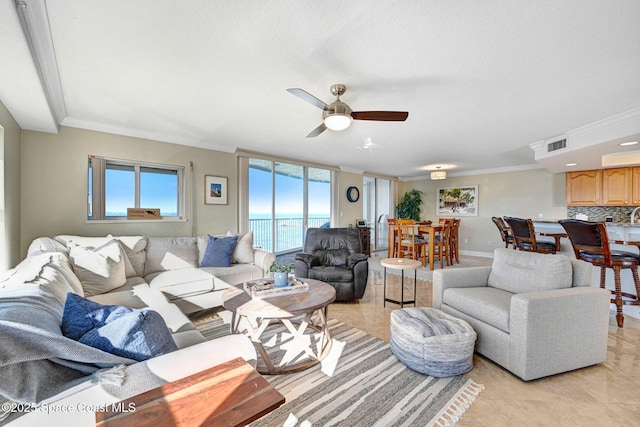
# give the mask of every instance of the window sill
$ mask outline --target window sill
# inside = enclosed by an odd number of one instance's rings
[[[166,219],[134,220],[130,220],[126,219],[118,219],[96,220],[85,220],[85,224],[116,224],[149,223],[156,223],[154,224],[163,223],[185,223],[189,221],[186,219]]]

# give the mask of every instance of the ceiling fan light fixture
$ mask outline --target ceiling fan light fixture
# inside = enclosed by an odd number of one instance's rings
[[[327,128],[336,131],[340,131],[346,129],[351,125],[352,119],[350,115],[343,114],[339,113],[329,114],[324,117],[324,123]]]
[[[441,171],[439,166],[437,169],[439,170],[431,172],[430,177],[431,175],[431,180],[441,180],[446,179],[446,171]]]

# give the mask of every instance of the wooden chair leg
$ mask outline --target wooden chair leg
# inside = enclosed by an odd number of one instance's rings
[[[636,292],[636,302],[637,300],[640,304],[640,279],[638,273],[638,267],[633,267],[632,270],[631,268],[634,281]]]
[[[618,327],[622,328],[623,326],[624,319],[622,305],[623,307],[621,286],[620,273],[620,267],[614,265],[613,270],[614,270],[615,288],[615,297],[614,301],[616,306],[616,318]]]
[[[600,288],[605,289],[606,270],[606,267],[600,267]]]

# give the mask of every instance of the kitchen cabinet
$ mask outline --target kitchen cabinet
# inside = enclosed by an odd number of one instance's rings
[[[632,201],[632,205],[640,205],[640,167],[633,167],[631,172],[632,186],[631,184],[632,190],[632,195],[631,199]]]
[[[566,177],[567,199],[567,206],[635,206],[640,205],[640,167],[627,167],[623,168],[617,168],[571,172],[567,172]]]
[[[601,204],[602,180],[602,170],[589,170],[585,171],[566,172],[566,193],[568,206],[596,206]]]
[[[615,168],[611,169],[606,169],[602,170],[602,205],[619,206],[631,205],[635,203],[632,197],[632,168]]]

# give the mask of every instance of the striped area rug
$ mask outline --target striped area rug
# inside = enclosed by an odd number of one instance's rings
[[[255,422],[251,426],[404,426],[453,426],[482,390],[482,386],[463,376],[444,378],[435,378],[412,371],[399,362],[392,353],[388,343],[342,323],[330,318],[329,324],[333,342],[331,351],[322,363],[303,371],[289,374],[265,376],[268,381],[286,397],[286,403],[279,408]],[[267,331],[263,340],[279,343],[277,347],[286,346],[288,333],[274,326]],[[209,326],[219,330],[221,326],[212,320],[209,325],[197,324],[198,329],[206,333]]]

